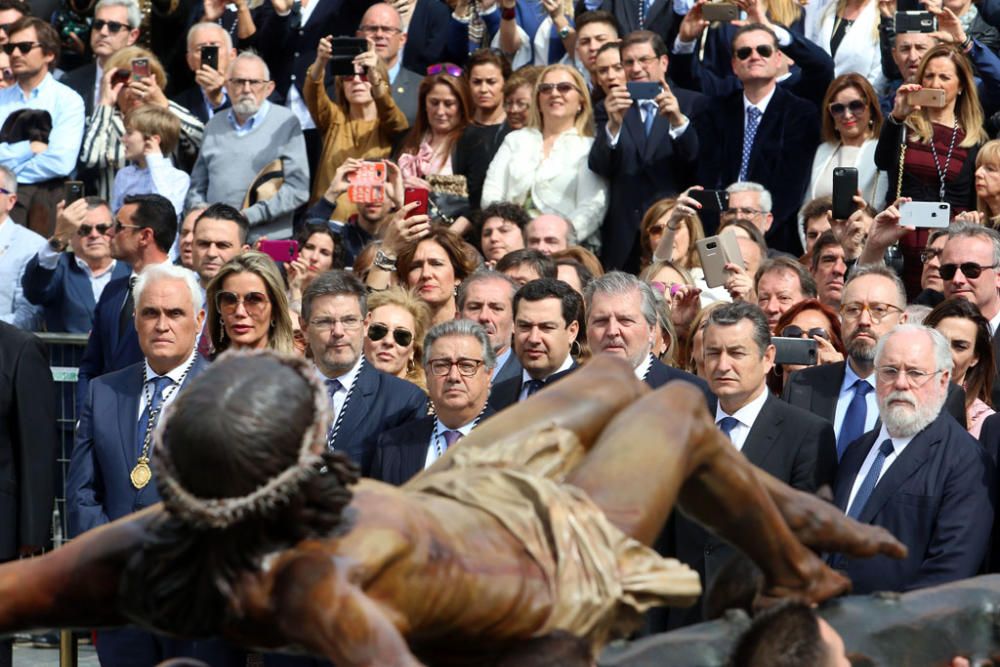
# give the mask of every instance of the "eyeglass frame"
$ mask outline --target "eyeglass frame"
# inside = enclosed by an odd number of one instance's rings
[[[3,51],[10,56],[14,55],[15,50],[23,56],[28,54],[36,48],[42,48],[44,45],[40,42],[22,41],[24,42],[9,42],[3,45]],[[25,45],[29,45],[26,51],[25,49]]]
[[[457,367],[459,374],[463,377],[474,377],[481,366],[485,366],[485,360],[481,359],[472,359],[465,356],[455,360],[444,358],[429,359],[426,365],[431,374],[438,377],[444,377],[450,374],[452,367]],[[461,364],[464,363],[473,363],[474,367],[468,372],[464,371]],[[448,363],[447,367],[442,366],[443,363]],[[435,370],[436,365],[439,370]],[[443,373],[438,371],[443,369]]]
[[[744,61],[750,58],[754,51],[763,58],[769,58],[773,56],[778,49],[769,44],[759,44],[755,46],[744,46],[733,50],[733,54],[739,61]],[[741,53],[745,53],[745,55],[740,55]]]
[[[742,214],[749,216],[761,215],[765,215],[767,212],[762,209],[755,209],[747,207],[732,207],[724,209],[720,213],[720,217],[731,217],[738,218]]]
[[[260,80],[262,79],[231,78],[227,78],[226,83],[233,86],[237,90],[241,90],[248,86],[253,90],[258,90],[271,81],[268,79]]]
[[[976,280],[981,276],[983,271],[987,269],[996,270],[1000,265],[996,264],[988,265],[980,265],[974,262],[941,264],[938,270],[943,280],[949,281],[953,280],[958,270],[961,270],[963,275],[970,280]],[[967,271],[965,267],[976,267],[971,271]],[[945,273],[950,273],[950,276],[946,276]]]
[[[217,309],[221,314],[230,315],[236,313],[241,304],[247,314],[259,314],[263,313],[267,305],[272,303],[269,295],[265,292],[254,290],[249,291],[244,294],[228,291],[218,291],[215,296],[215,304]],[[252,296],[259,296],[264,298],[259,304],[252,304],[246,300]],[[229,304],[222,304],[221,299],[232,297],[236,299],[235,303]]]
[[[92,232],[96,230],[100,236],[105,236],[115,225],[115,223],[106,224],[104,223],[100,223],[96,225],[82,224],[77,228],[76,233],[79,237],[84,238],[90,236]],[[103,231],[100,229],[104,227]]]
[[[828,110],[831,115],[836,116],[844,116],[849,111],[855,116],[859,115],[869,108],[870,104],[867,100],[852,100],[846,104],[834,102],[828,105]],[[857,110],[852,109],[853,106],[858,106]],[[840,107],[839,110],[834,107]]]
[[[879,323],[882,321],[894,311],[898,315],[903,313],[905,310],[893,304],[878,302],[871,303],[867,302],[849,302],[841,305],[839,311],[841,316],[846,320],[854,321],[860,319],[861,315],[867,311],[873,323]],[[880,316],[875,313],[872,308],[878,306],[884,306],[891,310]],[[853,306],[861,306],[860,312],[853,316],[847,313],[847,309]]]
[[[378,34],[381,32],[390,35],[402,34],[402,29],[396,27],[380,25],[359,25],[358,31],[367,34]]]
[[[804,329],[797,325],[789,324],[780,331],[780,337],[787,338],[802,338],[804,333],[809,340],[817,336],[826,340],[830,340],[830,334],[824,327],[812,327],[808,329]],[[799,333],[796,335],[792,330],[797,329]]]
[[[557,91],[560,95],[567,95],[571,90],[581,94],[580,90],[574,83],[563,81],[554,83],[549,82],[543,83],[539,83],[537,86],[537,93],[539,96],[546,95],[550,95]],[[565,90],[560,90],[560,86],[566,88]]]
[[[927,384],[931,377],[935,376],[944,372],[944,370],[936,370],[932,372],[923,371],[918,369],[909,369],[905,370],[890,366],[879,366],[875,370],[878,381],[888,384],[894,384],[901,373],[905,374],[907,381],[907,385],[912,388],[919,388]],[[885,374],[891,371],[891,377],[887,377]]]
[[[123,30],[131,30],[132,28],[129,24],[116,21],[108,21],[101,19],[94,19],[91,25],[91,29],[99,33],[104,27],[108,27],[109,34],[117,34]]]
[[[310,319],[308,323],[309,327],[314,329],[319,332],[330,331],[334,330],[339,323],[345,332],[352,332],[361,328],[364,323],[364,318],[352,315],[340,318],[334,318],[328,317],[317,319]]]

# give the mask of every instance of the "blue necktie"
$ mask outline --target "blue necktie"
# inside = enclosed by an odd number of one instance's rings
[[[854,394],[845,414],[837,441],[837,452],[838,460],[842,457],[844,452],[849,445],[864,434],[867,415],[867,402],[866,397],[873,389],[869,382],[859,378],[854,385]]]
[[[145,441],[145,437],[151,414],[153,411],[157,411],[162,405],[163,401],[163,391],[169,386],[173,384],[173,380],[166,376],[157,376],[147,381],[146,384],[153,383],[153,390],[151,398],[142,413],[139,420],[137,430],[137,455],[141,454]],[[155,428],[155,422],[152,427]]]
[[[642,107],[645,112],[644,127],[645,135],[648,137],[651,133],[658,112],[658,108],[655,102],[651,100],[644,100],[642,103]]]
[[[738,181],[743,181],[747,180],[750,159],[756,133],[763,113],[756,107],[749,107],[747,110],[747,119]]]
[[[894,450],[891,439],[886,439],[881,444],[879,448],[879,452],[873,462],[872,466],[863,481],[847,513],[847,516],[857,521],[876,486],[880,474],[886,459]]]
[[[540,380],[536,380],[532,379],[534,380],[529,380],[526,384],[527,390],[526,397],[530,397],[544,386],[544,381]]]
[[[718,421],[718,425],[727,438],[732,439],[731,433],[733,429],[739,425],[740,421],[733,417],[727,416]]]

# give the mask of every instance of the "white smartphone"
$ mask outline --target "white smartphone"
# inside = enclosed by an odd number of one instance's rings
[[[950,204],[946,202],[928,202],[912,201],[903,203],[900,208],[901,217],[900,225],[906,227],[931,228],[945,228],[949,226],[950,220]]]

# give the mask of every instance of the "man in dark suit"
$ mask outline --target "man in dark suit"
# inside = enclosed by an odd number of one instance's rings
[[[490,376],[495,359],[489,339],[481,326],[464,318],[440,323],[427,333],[424,361],[428,392],[435,414],[426,416],[382,433],[378,439],[370,477],[399,486],[434,462],[448,449],[495,411],[486,404],[490,393]]]
[[[879,264],[855,267],[844,287],[841,314],[842,335],[847,353],[847,361],[806,368],[791,375],[784,388],[782,398],[790,404],[808,411],[831,422],[837,437],[838,458],[842,457],[848,445],[863,434],[877,428],[879,412],[874,396],[875,382],[874,354],[876,342],[898,324],[905,322],[905,291],[901,281],[893,271]],[[948,391],[946,408],[961,424],[965,423],[964,390],[952,384]]]
[[[94,325],[79,367],[77,390],[77,414],[87,398],[87,385],[91,379],[141,361],[142,355],[136,336],[133,317],[134,305],[130,282],[131,278],[120,278],[110,282],[102,293],[95,310]],[[125,203],[117,213],[110,244],[112,257],[131,265],[136,276],[148,266],[169,261],[169,250],[173,243],[177,228],[177,215],[170,201],[160,195],[152,194],[125,197]]]
[[[110,248],[110,237],[113,220],[110,209],[105,201],[97,197],[89,197],[77,201],[58,211],[55,233],[49,244],[43,247],[27,265],[22,280],[25,297],[31,303],[42,306],[46,329],[51,332],[89,333],[94,325],[94,314],[98,299],[110,281],[127,277],[131,272],[131,267],[125,262],[112,259]],[[64,252],[68,247],[72,248],[72,253]]]
[[[883,425],[850,444],[842,460],[835,485],[835,504],[850,517],[864,523],[883,527],[909,548],[904,560],[890,560],[879,556],[859,561],[836,555],[830,564],[848,574],[858,595],[879,591],[905,591],[943,584],[977,575],[987,553],[994,516],[995,470],[988,452],[942,409],[953,363],[947,339],[935,330],[918,325],[902,325],[880,339],[875,356],[877,381],[876,394]]]
[[[417,420],[427,414],[427,398],[416,385],[378,370],[365,361],[363,354],[363,338],[368,320],[366,288],[355,276],[342,271],[330,271],[315,278],[303,295],[301,324],[316,365],[327,386],[332,410],[331,424],[327,439],[329,448],[344,452],[361,467],[362,474],[367,475],[371,467],[377,437],[380,433],[399,425]]]
[[[646,30],[656,33],[665,41],[672,32],[674,24],[673,3],[669,0],[652,0],[648,3],[635,0],[604,0],[599,9],[611,12],[617,21],[620,28],[620,34],[625,34],[639,30]]]
[[[5,380],[0,386],[0,483],[6,491],[0,494],[0,563],[38,552],[48,544],[55,490],[55,463],[58,452],[55,411],[57,399],[45,347],[38,338],[11,325],[0,322],[0,376]],[[11,641],[0,641],[0,667],[12,666]]]
[[[776,83],[784,57],[778,47],[778,39],[770,28],[761,24],[749,24],[739,29],[733,39],[732,69],[743,84],[743,90],[714,100],[698,118],[697,127],[699,137],[703,138],[698,163],[698,182],[708,189],[721,189],[736,181],[751,181],[761,184],[772,194],[774,222],[767,236],[769,246],[796,256],[802,254],[796,226],[797,213],[807,186],[814,152],[820,140],[820,114],[812,103],[795,96]]]
[[[391,4],[379,3],[370,7],[364,14],[358,27],[357,36],[369,39],[374,44],[374,49],[385,65],[388,71],[392,97],[397,106],[408,119],[410,127],[414,126],[417,114],[419,87],[423,77],[422,73],[412,71],[403,66],[400,52],[407,41],[407,32],[404,31],[399,13]]]
[[[589,158],[589,168],[610,181],[610,201],[607,218],[602,228],[602,258],[605,267],[638,272],[640,255],[639,228],[642,217],[651,204],[661,198],[675,195],[689,184],[699,150],[699,137],[690,120],[700,112],[705,98],[700,94],[671,85],[666,79],[669,61],[664,41],[655,33],[644,30],[627,35],[621,45],[621,58],[628,81],[659,84],[660,92],[652,99],[633,100],[625,86],[614,86],[609,90],[603,106],[597,108],[595,140]]]
[[[514,378],[520,378],[522,371],[520,361],[511,346],[513,323],[513,300],[517,287],[511,279],[501,272],[481,268],[465,279],[459,286],[456,300],[457,312],[456,317],[472,320],[482,326],[490,340],[496,359],[491,378],[492,387]]]
[[[219,23],[203,22],[193,25],[188,31],[186,61],[189,68],[194,74],[195,85],[173,96],[173,101],[190,111],[204,123],[208,122],[215,114],[231,106],[225,85],[225,75],[231,60],[236,54],[230,34]],[[202,47],[217,47],[218,53],[216,68],[202,62]]]
[[[579,330],[579,320],[582,315],[582,299],[574,289],[561,280],[543,278],[529,282],[518,290],[514,298],[514,352],[523,369],[521,374],[494,385],[490,395],[489,404],[498,411],[527,398],[545,386],[557,381],[578,367],[570,352]]]
[[[744,302],[735,302],[713,310],[707,317],[703,343],[706,373],[711,390],[719,398],[714,419],[721,429],[750,462],[793,487],[811,493],[824,485],[832,485],[836,468],[835,435],[829,422],[806,411],[786,404],[770,394],[765,380],[773,367],[775,353],[766,317],[758,306]],[[721,568],[736,552],[724,541],[683,516],[678,516],[675,523],[677,557],[700,572],[706,591]],[[701,621],[700,605],[686,610],[671,610],[670,627]]]

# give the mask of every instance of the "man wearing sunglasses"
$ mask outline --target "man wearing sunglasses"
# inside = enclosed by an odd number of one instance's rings
[[[18,222],[49,238],[55,228],[56,204],[62,199],[64,179],[75,170],[81,145],[85,119],[84,103],[80,96],[67,86],[55,80],[49,71],[55,68],[60,52],[59,36],[50,24],[40,19],[28,16],[16,21],[8,30],[10,41],[2,47],[10,55],[11,67],[17,83],[0,91],[0,125],[14,112],[26,108],[45,110],[51,117],[51,130],[46,141],[18,141],[11,143],[0,143],[0,164],[10,168],[17,176],[19,187],[17,202],[10,215]]]
[[[481,326],[469,320],[457,319],[436,325],[427,333],[423,361],[430,401],[435,413],[386,432],[379,437],[370,477],[399,486],[441,457],[447,449],[472,431],[479,423],[493,415],[494,409],[486,403],[490,393],[490,378],[496,359],[489,339]]]
[[[94,9],[94,19],[91,25],[90,36],[90,46],[94,56],[94,61],[73,70],[65,75],[62,81],[80,95],[84,99],[86,115],[88,119],[100,99],[100,86],[104,73],[105,64],[114,53],[123,48],[135,44],[139,36],[142,15],[137,0],[99,0]]]
[[[42,307],[46,330],[55,332],[88,333],[94,328],[96,306],[103,292],[112,280],[127,278],[132,271],[128,263],[114,259],[110,248],[113,220],[109,205],[99,197],[88,197],[58,208],[56,230],[50,242],[43,246],[27,266],[22,283],[26,298],[31,302]]]

